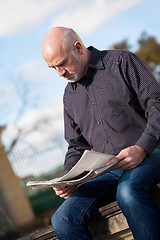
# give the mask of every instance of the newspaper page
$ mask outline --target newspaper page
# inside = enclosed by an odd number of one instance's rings
[[[34,188],[38,188],[55,187],[65,186],[68,185],[79,184],[99,176],[106,173],[108,169],[109,168],[115,164],[116,163],[106,166],[107,161],[114,157],[114,156],[109,154],[96,152],[95,151],[85,150],[82,156],[75,166],[65,175],[61,177],[52,179],[47,181],[31,181],[27,182],[27,186]]]

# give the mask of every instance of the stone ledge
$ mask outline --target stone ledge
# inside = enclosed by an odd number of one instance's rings
[[[93,240],[133,240],[133,237],[129,229],[126,219],[118,206],[116,201],[100,208],[99,210],[99,214],[93,219],[91,221],[89,225],[89,228],[92,234]],[[53,229],[52,226],[48,226],[37,231],[22,238],[19,238],[19,240],[47,240],[45,239],[53,240],[57,240],[57,238]],[[160,211],[160,183],[153,187],[152,192],[151,190],[151,195],[156,202],[158,206],[158,207]]]

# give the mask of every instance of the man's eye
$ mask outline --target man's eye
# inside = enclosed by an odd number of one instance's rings
[[[55,67],[53,66],[49,66],[47,67],[55,69]]]
[[[58,67],[64,67],[62,66],[66,65],[67,61],[65,61],[61,63]]]

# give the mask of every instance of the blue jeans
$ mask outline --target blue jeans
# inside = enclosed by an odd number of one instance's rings
[[[96,215],[98,208],[116,199],[121,209],[127,220],[135,240],[160,240],[160,214],[155,203],[150,196],[148,192],[152,185],[160,180],[160,150],[158,147],[152,154],[143,161],[140,165],[133,169],[125,172],[116,170],[108,172],[104,175],[89,181],[81,185],[59,208],[53,216],[51,221],[54,229],[59,240],[84,240],[93,239],[87,227],[88,222],[92,216]]]

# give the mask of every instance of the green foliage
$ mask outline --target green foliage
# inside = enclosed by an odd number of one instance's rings
[[[33,194],[29,196],[29,200],[33,209],[35,214],[38,215],[48,211],[53,211],[57,208],[63,203],[64,199],[63,199],[56,195],[53,189],[49,188],[47,189],[42,190],[44,191],[38,191]]]
[[[130,48],[130,46],[127,39],[123,40],[120,42],[115,44],[110,48],[115,49],[122,49],[129,50]]]
[[[137,53],[136,51],[137,56],[141,58],[144,61],[150,66],[155,65],[159,65],[160,63],[160,45],[157,41],[155,37],[149,36],[144,31],[141,36],[138,42],[139,43],[139,47]]]
[[[29,200],[35,215],[38,215],[44,213],[48,211],[53,211],[61,205],[64,200],[65,199],[63,199],[56,195],[52,188],[33,189],[30,187],[26,187],[26,183],[30,180],[48,180],[61,176],[63,172],[63,167],[59,167],[54,170],[54,171],[47,174],[44,174],[37,177],[33,176],[30,176],[20,181],[20,184],[24,191],[26,195]]]
[[[138,50],[134,53],[145,62],[153,73],[154,73],[158,80],[160,80],[160,74],[159,70],[160,64],[160,45],[157,41],[155,37],[151,36],[148,36],[146,32],[143,32],[141,35],[140,39],[138,41]]]

